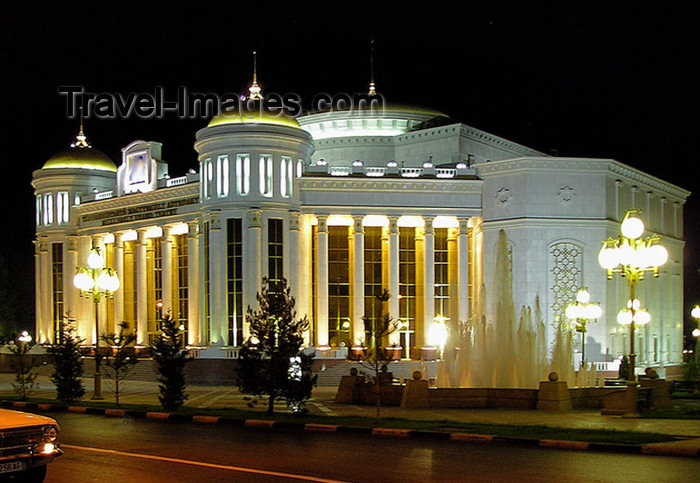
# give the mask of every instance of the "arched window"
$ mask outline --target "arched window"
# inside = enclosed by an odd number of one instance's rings
[[[36,200],[36,225],[39,226],[41,225],[42,209],[42,197],[41,195],[37,195]]]
[[[550,247],[552,285],[551,287],[553,304],[552,302],[551,306],[554,316],[558,316],[562,321],[564,318],[564,312],[567,305],[575,300],[576,293],[583,283],[582,271],[583,263],[583,248],[571,242],[561,242],[555,244]]]
[[[297,178],[301,178],[303,174],[303,162],[300,158],[297,162],[296,170],[296,174]]]
[[[203,166],[203,178],[202,182],[203,190],[203,197],[208,200],[211,196],[211,190],[213,178],[213,171],[212,164],[210,159],[205,159]]]
[[[56,220],[58,224],[64,224],[69,222],[69,213],[70,207],[68,199],[68,192],[58,192],[56,200],[57,207],[56,212]]]
[[[288,192],[287,177],[287,171],[286,166],[287,158],[282,157],[280,164],[280,192],[283,198],[289,196]]]
[[[44,196],[44,217],[43,215],[44,221],[44,225],[49,225],[53,223],[53,196],[50,192]]]

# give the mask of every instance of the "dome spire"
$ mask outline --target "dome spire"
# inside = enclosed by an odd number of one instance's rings
[[[375,39],[372,37],[370,37],[370,78],[369,91],[369,95],[372,96],[376,95],[376,91],[374,79],[374,47]]]
[[[83,120],[83,107],[81,106],[79,107],[80,113],[80,126],[78,135],[76,137],[76,141],[70,145],[72,149],[73,148],[89,148],[91,147],[87,140],[85,133],[84,135]]]
[[[261,89],[257,82],[257,52],[253,50],[253,79],[252,83],[249,88],[249,93],[248,100],[262,100]]]

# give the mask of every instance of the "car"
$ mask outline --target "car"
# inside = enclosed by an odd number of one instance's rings
[[[4,480],[28,482],[42,482],[46,476],[48,463],[63,454],[57,440],[60,429],[58,424],[54,419],[39,415],[4,409],[0,409],[0,480]]]

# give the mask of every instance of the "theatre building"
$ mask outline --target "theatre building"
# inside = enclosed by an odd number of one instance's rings
[[[589,328],[586,352],[588,360],[609,361],[626,352],[625,330],[615,321],[629,294],[623,279],[608,281],[597,260],[602,241],[617,234],[626,209],[638,208],[649,231],[659,234],[670,256],[657,279],[650,277],[638,286],[638,295],[653,317],[639,332],[638,362],[648,364],[680,362],[682,346],[683,206],[689,192],[615,160],[553,157],[464,124],[434,110],[390,105],[378,110],[334,111],[291,117],[256,114],[217,116],[196,133],[194,144],[198,157],[184,176],[170,173],[159,142],[136,140],[123,148],[118,162],[88,144],[82,130],[73,146],[55,155],[33,174],[36,205],[36,331],[38,343],[53,340],[65,314],[73,317],[86,344],[95,344],[95,316],[92,299],[82,298],[72,282],[77,269],[84,266],[92,248],[98,248],[120,280],[119,288],[99,305],[99,332],[113,331],[124,320],[136,331],[138,344],[145,345],[158,333],[159,306],[181,322],[189,346],[201,356],[227,358],[249,337],[245,309],[255,304],[262,277],[288,280],[300,313],[312,321],[305,340],[330,358],[365,340],[363,317],[379,318],[382,308],[375,297],[385,288],[391,295],[386,309],[401,325],[390,341],[401,347],[405,358],[420,358],[423,348],[432,346],[431,326],[471,321],[483,284],[486,319],[498,328],[495,318],[494,267],[499,230],[507,233],[516,309],[540,298],[550,341],[554,333],[553,325],[583,285],[603,307],[603,317]]]

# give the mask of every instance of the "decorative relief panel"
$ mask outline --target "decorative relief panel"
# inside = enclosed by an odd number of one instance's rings
[[[576,293],[582,285],[583,249],[579,246],[569,242],[561,242],[550,247],[552,284],[553,302],[551,306],[555,316],[559,316],[563,318],[565,309],[567,305],[575,300]]]
[[[511,192],[508,188],[502,187],[497,191],[495,198],[499,205],[503,207],[510,205],[512,201],[512,196]]]
[[[567,185],[560,187],[557,197],[561,204],[569,206],[573,204],[576,193],[574,189]]]

